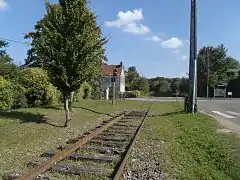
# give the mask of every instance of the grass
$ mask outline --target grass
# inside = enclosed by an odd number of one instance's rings
[[[155,168],[165,173],[167,179],[182,179],[187,180],[202,179],[237,180],[240,176],[240,142],[238,137],[232,134],[222,134],[216,133],[217,129],[221,128],[217,121],[207,116],[200,114],[191,115],[182,113],[183,104],[179,102],[156,102],[151,112],[152,116],[148,117],[146,121],[131,155],[127,166],[127,170],[137,171],[141,173]],[[82,101],[74,105],[73,118],[70,128],[63,128],[64,120],[64,113],[62,105],[57,106],[40,108],[22,109],[12,112],[0,112],[0,176],[1,174],[23,169],[28,162],[35,160],[43,153],[47,151],[56,151],[57,146],[64,145],[66,140],[73,138],[97,125],[104,119],[108,118],[117,112],[136,108],[143,102],[135,101],[120,101],[113,107],[110,102],[104,101]],[[150,103],[146,103],[141,109],[146,109]],[[47,116],[47,122],[43,121],[43,115]],[[67,178],[56,173],[56,177]],[[102,179],[93,175],[91,179]],[[79,178],[74,176],[72,179]]]
[[[240,145],[239,138],[234,135],[226,134],[220,134],[215,131],[219,128],[221,128],[217,121],[207,116],[200,114],[186,114],[182,112],[183,107],[183,103],[167,103],[156,103],[151,112],[158,115],[148,118],[145,123],[142,131],[130,159],[127,170],[137,171],[139,172],[143,171],[145,164],[151,164],[161,171],[165,173],[167,179],[177,179],[192,180],[196,179],[237,180],[240,176]],[[151,162],[153,158],[155,162]]]
[[[56,148],[61,145],[65,145],[65,141],[75,137],[98,125],[103,119],[110,118],[111,115],[117,112],[124,110],[132,109],[140,105],[142,102],[132,101],[118,101],[116,106],[111,105],[110,101],[102,101],[84,100],[74,105],[74,109],[72,115],[72,119],[70,128],[63,128],[65,119],[63,108],[61,105],[50,107],[23,109],[11,112],[0,112],[0,177],[5,173],[23,169],[27,163],[36,159],[44,152],[49,151],[56,151]],[[47,121],[43,121],[43,116],[47,116]]]

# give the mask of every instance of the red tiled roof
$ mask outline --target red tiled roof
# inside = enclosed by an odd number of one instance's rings
[[[122,66],[120,65],[110,65],[104,64],[102,67],[102,71],[104,75],[113,75],[113,71],[115,67],[117,70],[117,75],[120,76],[122,70]]]

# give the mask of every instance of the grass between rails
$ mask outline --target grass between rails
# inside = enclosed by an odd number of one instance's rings
[[[127,171],[131,171],[142,172],[147,171],[147,175],[153,168],[157,169],[158,173],[162,171],[166,174],[166,179],[181,179],[188,180],[199,179],[236,180],[240,178],[240,145],[239,138],[232,134],[222,134],[216,133],[217,128],[221,128],[217,121],[210,117],[200,114],[186,114],[182,112],[183,104],[177,102],[171,103],[168,102],[164,103],[156,103],[152,110],[153,114],[161,113],[153,117],[148,117],[140,134],[140,136],[132,154],[127,167]]]
[[[103,119],[110,118],[109,116],[114,112],[133,109],[140,105],[143,102],[131,101],[118,101],[116,106],[111,105],[110,101],[102,101],[84,100],[74,105],[74,109],[72,115],[72,119],[70,128],[63,128],[65,117],[62,105],[50,107],[26,109],[22,109],[12,112],[0,112],[0,177],[5,173],[23,169],[27,163],[36,159],[44,152],[49,151],[56,151],[56,148],[61,145],[65,145],[65,141],[71,138],[73,138],[85,132],[99,124]],[[41,121],[45,114],[48,118],[47,122]]]

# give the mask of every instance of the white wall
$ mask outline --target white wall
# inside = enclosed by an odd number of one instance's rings
[[[125,76],[124,69],[122,69],[122,71],[120,75],[120,92],[123,93],[125,92]]]
[[[123,68],[122,71],[119,77],[116,77],[116,84],[115,82],[116,88],[116,92],[119,92],[124,93],[125,91],[125,76]],[[102,87],[102,92],[103,92],[108,88],[112,87],[112,83],[111,80],[112,76],[105,76],[103,79],[102,85],[101,89]]]

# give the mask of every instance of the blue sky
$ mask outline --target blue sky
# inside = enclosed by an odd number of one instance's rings
[[[89,5],[98,16],[98,22],[102,27],[104,35],[110,35],[111,39],[107,45],[107,55],[110,63],[115,64],[123,61],[125,67],[136,66],[140,74],[148,77],[163,76],[173,77],[176,76],[185,76],[188,71],[189,31],[190,0],[153,0],[149,1],[145,0],[92,0]],[[233,0],[229,1],[223,0],[198,0],[198,49],[204,45],[216,45],[222,43],[229,49],[228,54],[240,60],[240,13],[239,9],[240,5],[240,0]],[[23,33],[32,31],[35,24],[45,13],[44,0],[0,0],[0,20],[1,24],[0,31],[0,37],[2,37],[24,42]],[[26,52],[29,47],[25,45],[11,42],[7,52],[14,58],[15,63],[22,64],[26,56]],[[52,0],[49,2],[57,2]]]

